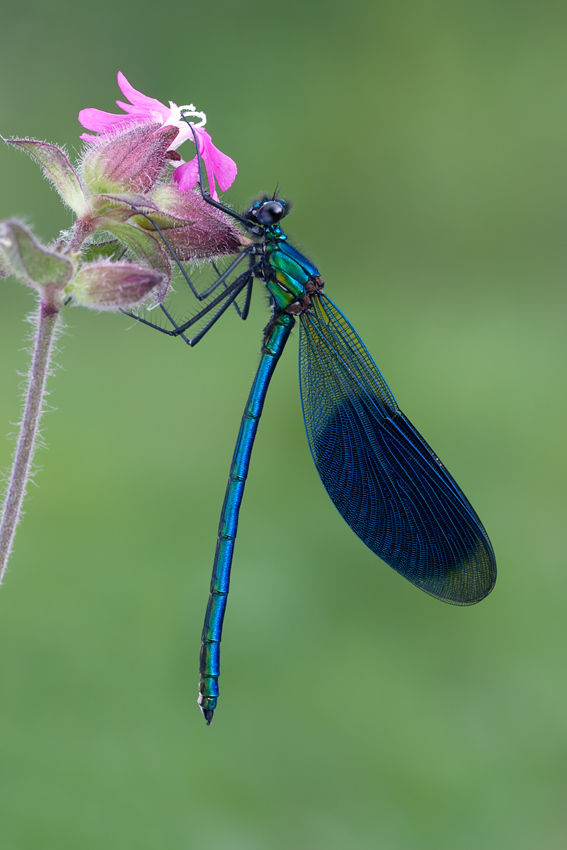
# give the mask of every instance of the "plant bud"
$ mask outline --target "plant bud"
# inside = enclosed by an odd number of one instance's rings
[[[209,259],[237,253],[244,247],[251,244],[249,239],[238,229],[229,216],[204,201],[199,190],[180,191],[175,184],[171,183],[157,188],[152,194],[152,199],[166,219],[161,222],[158,214],[151,216],[162,230],[171,247],[181,261]],[[136,222],[147,229],[153,226],[143,217],[136,217]]]
[[[99,194],[128,191],[144,193],[150,191],[163,174],[169,162],[168,149],[180,131],[174,127],[155,124],[143,124],[122,132],[116,132],[102,136],[90,144],[83,158],[81,171],[84,182],[91,193]]]
[[[92,309],[117,312],[121,309],[127,309],[138,305],[153,293],[158,303],[165,297],[167,290],[167,279],[162,273],[155,269],[146,268],[133,263],[102,261],[84,265],[77,274],[68,291],[76,303]]]

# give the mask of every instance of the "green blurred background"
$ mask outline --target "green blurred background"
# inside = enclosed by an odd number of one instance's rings
[[[164,101],[193,102],[207,113],[214,142],[238,162],[239,178],[225,198],[239,207],[279,182],[296,205],[286,230],[321,270],[329,293],[357,327],[406,412],[453,472],[484,521],[498,555],[499,580],[492,596],[473,609],[452,608],[419,593],[376,559],[351,532],[328,500],[309,456],[300,409],[295,338],[276,372],[258,437],[242,513],[225,635],[221,702],[212,727],[206,728],[196,704],[197,659],[219,513],[238,424],[255,367],[267,309],[259,290],[246,325],[231,314],[195,351],[118,317],[69,308],[45,428],[46,443],[0,601],[0,845],[3,850],[193,850],[344,850],[562,850],[567,844],[567,729],[565,662],[565,294],[567,201],[567,6],[558,2],[329,0],[325,3],[145,2],[2,1],[0,45],[1,134],[31,136],[79,148],[77,112],[86,105],[113,110],[118,69],[139,89]],[[72,221],[29,158],[2,146],[0,216],[23,215],[47,241]],[[31,294],[14,281],[3,281],[0,300],[0,422],[4,434],[18,418]],[[1,438],[0,467],[8,467],[13,441]]]

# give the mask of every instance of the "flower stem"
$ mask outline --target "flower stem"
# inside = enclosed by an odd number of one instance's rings
[[[54,340],[60,319],[58,310],[42,301],[37,315],[31,319],[37,332],[26,392],[24,413],[9,481],[0,524],[0,582],[1,584],[12,547],[16,529],[19,520],[31,469],[43,407],[43,402],[47,377],[49,373]]]

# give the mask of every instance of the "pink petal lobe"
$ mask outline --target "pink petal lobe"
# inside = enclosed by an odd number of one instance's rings
[[[106,133],[110,130],[151,122],[164,123],[170,113],[170,109],[156,99],[148,97],[131,86],[123,74],[118,72],[118,84],[122,92],[131,102],[116,101],[117,105],[127,114],[115,114],[92,108],[83,109],[79,114],[79,122],[88,129],[100,133]]]
[[[194,159],[176,168],[173,174],[174,179],[180,190],[185,191],[192,189],[196,186],[198,179],[198,161],[196,156]]]
[[[158,100],[147,96],[135,89],[128,81],[122,72],[118,72],[117,77],[118,85],[124,96],[129,100],[132,105],[151,111],[158,111],[160,115],[167,117],[170,110]],[[117,102],[117,104],[124,108],[122,104]]]
[[[209,187],[209,191],[211,196],[215,201],[219,201],[219,197],[217,192],[215,180],[215,174],[213,170],[209,167],[209,163],[205,159],[205,165],[207,176],[207,180]]]
[[[197,135],[199,140],[201,155],[205,164],[210,185],[212,191],[214,188],[215,177],[221,190],[226,191],[232,184],[237,174],[237,167],[234,161],[229,157],[220,151],[212,142],[211,136],[204,129],[198,128]]]
[[[128,113],[133,113],[137,112],[144,111],[144,108],[137,106],[131,104],[123,101],[117,100],[115,104]]]
[[[120,101],[116,101],[117,105],[121,107],[127,113],[131,120],[137,123],[156,123],[164,124],[169,114],[170,110],[165,110],[149,109],[145,107],[135,106]]]
[[[86,108],[79,112],[78,120],[85,128],[97,132],[105,132],[118,123],[128,122],[130,119],[126,116],[119,115],[102,111],[95,108]]]

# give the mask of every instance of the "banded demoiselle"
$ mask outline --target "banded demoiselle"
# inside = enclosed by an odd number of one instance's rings
[[[441,461],[399,408],[394,397],[357,332],[325,293],[319,270],[290,244],[279,223],[290,210],[286,201],[275,196],[260,198],[242,215],[212,198],[205,187],[199,147],[196,143],[202,199],[235,219],[252,238],[207,291],[198,293],[179,262],[193,293],[201,299],[221,290],[200,312],[181,325],[161,306],[172,327],[167,329],[134,315],[140,321],[174,337],[181,336],[191,347],[200,341],[232,303],[242,319],[247,319],[254,278],[262,282],[268,294],[272,314],[264,331],[261,358],[240,425],[221,514],[210,591],[203,630],[200,663],[199,705],[209,726],[219,697],[220,648],[239,513],[253,446],[270,380],[296,321],[300,327],[300,381],[304,420],[312,456],[326,491],[349,526],[374,553],[421,590],[447,603],[464,606],[475,604],[492,592],[496,578],[496,563],[491,543],[477,514]],[[204,319],[206,325],[191,339],[185,332]],[[141,213],[152,223],[170,248],[155,221]],[[234,277],[241,263],[247,264],[245,270]],[[243,292],[242,305],[236,299]]]

